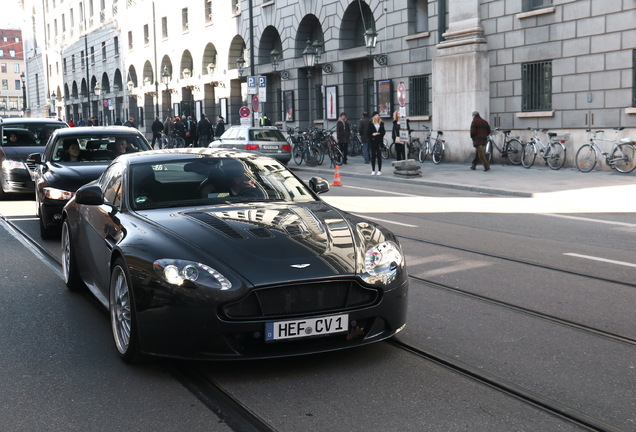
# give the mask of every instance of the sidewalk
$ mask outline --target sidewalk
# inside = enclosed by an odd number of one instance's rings
[[[608,187],[620,187],[626,191],[625,199],[631,201],[636,200],[636,171],[626,174],[615,171],[600,170],[598,166],[592,172],[583,173],[574,168],[562,168],[558,170],[552,170],[539,161],[529,169],[519,166],[505,165],[498,160],[491,164],[491,170],[485,173],[480,165],[475,172],[469,169],[470,163],[461,164],[441,162],[438,166],[428,160],[421,164],[422,177],[406,178],[395,175],[391,163],[394,159],[383,160],[382,176],[371,176],[371,164],[364,164],[362,156],[349,157],[348,164],[340,166],[341,182],[346,185],[346,177],[366,178],[371,184],[382,181],[396,182],[457,189],[498,195],[522,197],[532,197],[541,194],[579,190],[588,198],[595,193],[606,194]],[[303,165],[297,166],[293,160],[289,162],[288,167],[297,172],[313,172],[332,183],[335,171],[326,158],[322,166],[310,167]]]

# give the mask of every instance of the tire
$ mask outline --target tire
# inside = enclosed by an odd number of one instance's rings
[[[528,168],[532,167],[535,161],[536,157],[536,146],[533,142],[529,142],[524,146],[522,152],[521,163],[523,167]]]
[[[408,146],[408,153],[407,158],[410,159],[418,159],[419,155],[419,150],[421,147],[421,143],[419,139],[416,138],[411,141],[411,145]]]
[[[306,151],[305,156],[305,162],[307,166],[309,166],[313,167],[318,165],[319,164],[320,156],[319,152],[314,146],[310,146]]]
[[[62,226],[61,241],[63,278],[67,288],[71,291],[77,291],[82,290],[85,286],[80,277],[77,267],[75,253],[72,244],[69,225],[67,220],[65,220]]]
[[[303,161],[304,157],[304,147],[301,145],[296,144],[298,145],[295,145],[292,152],[294,161],[297,165],[301,165]]]
[[[622,173],[628,173],[634,171],[636,168],[636,147],[630,144],[619,144],[617,148],[611,154],[610,158],[613,162],[613,167],[618,171]],[[627,160],[622,159],[623,155]]]
[[[419,152],[418,159],[420,163],[423,163],[426,159],[429,153],[428,150],[430,147],[430,143],[427,138],[426,142],[425,140],[425,145],[421,147]]]
[[[42,214],[40,211],[39,222],[40,237],[45,240],[49,240],[55,238],[55,234],[58,233],[56,229],[46,227],[43,222],[42,218]]]
[[[342,165],[344,160],[344,156],[339,148],[337,147],[332,146],[330,151],[331,153],[330,157],[333,164],[336,165]]]
[[[381,155],[383,159],[388,159],[389,157],[389,148],[385,139],[381,148]]]
[[[549,153],[545,159],[547,164],[551,169],[556,170],[560,169],[564,165],[566,157],[566,149],[564,145],[560,142],[551,142],[549,145]]]
[[[443,159],[444,155],[444,145],[441,140],[437,139],[433,145],[432,154],[432,160],[435,164],[439,164]]]
[[[120,257],[115,262],[111,275],[109,295],[109,313],[111,321],[111,328],[116,348],[122,360],[128,363],[136,363],[142,360],[139,348],[139,339],[136,327],[136,313],[134,305],[134,297],[130,289],[132,285],[130,279],[125,263]]]
[[[585,144],[578,150],[575,159],[576,165],[578,169],[582,172],[590,172],[595,166],[597,162],[598,156],[597,150],[589,144]]]
[[[315,149],[314,151],[316,152],[318,160],[318,165],[322,165],[324,161],[325,157],[325,152],[324,152],[321,144],[319,143],[318,143],[313,146]]]
[[[485,146],[484,150],[486,158],[489,164],[492,164],[494,159],[493,152],[493,144],[491,139],[489,138]]]
[[[511,139],[506,143],[507,149],[507,159],[511,164],[516,165],[520,165],[522,162],[523,153],[524,149],[522,143],[517,139]]]

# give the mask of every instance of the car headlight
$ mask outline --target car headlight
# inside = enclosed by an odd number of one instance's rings
[[[397,244],[391,241],[387,241],[378,244],[366,251],[365,258],[365,273],[362,278],[367,282],[371,284],[379,281],[385,284],[389,284],[396,278],[398,270],[403,265],[403,256]]]
[[[173,259],[160,259],[154,262],[153,267],[155,271],[161,279],[170,284],[180,286],[190,283],[205,288],[209,288],[221,290],[229,290],[232,286],[231,282],[219,272],[212,268],[203,264],[190,261]]]
[[[45,197],[54,200],[69,200],[73,197],[74,193],[69,191],[64,190],[50,187],[44,187],[44,193]]]
[[[2,166],[3,170],[23,169],[27,169],[26,165],[21,161],[12,160],[8,159],[6,159],[2,161]]]

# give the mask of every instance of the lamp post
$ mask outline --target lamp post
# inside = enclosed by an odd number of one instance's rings
[[[26,113],[26,94],[25,79],[25,75],[23,71],[20,75],[21,82],[22,86],[23,99],[22,103],[23,115],[27,114]]]
[[[97,98],[98,102],[102,100],[100,97],[103,93],[103,88],[98,84],[94,87],[93,91]],[[101,123],[103,124],[103,109],[101,113],[100,114],[99,104],[98,107],[97,112],[99,117],[98,120],[98,124]],[[102,105],[103,107],[103,103],[102,101]]]
[[[312,45],[312,41],[308,40],[307,45],[305,49],[302,54],[305,65],[307,69],[308,86],[308,92],[309,106],[308,115],[310,127],[312,122],[312,80],[311,71],[315,64],[316,56],[316,52]]]
[[[124,118],[128,118],[129,117],[130,105],[130,98],[132,94],[135,84],[132,80],[130,80],[127,82],[128,94],[128,98],[127,110],[129,111],[124,113]],[[125,94],[124,97],[126,99]]]
[[[387,65],[388,59],[386,54],[380,54],[374,55],[373,52],[376,46],[378,33],[372,28],[368,28],[364,34],[366,47],[369,53],[369,57],[373,58],[378,64],[378,65],[383,66]]]
[[[273,70],[276,71],[278,67],[280,58],[280,52],[275,48],[273,49],[272,49],[270,53],[271,65]]]
[[[237,65],[238,73],[239,73],[239,77],[243,77],[243,75],[245,68],[245,59],[241,56],[239,56],[236,61]]]
[[[113,87],[113,92],[115,97],[115,101],[114,105],[115,105],[114,109],[115,115],[115,120],[119,117],[118,98],[118,93],[120,88],[118,84],[114,84]]]
[[[168,115],[170,115],[171,111],[171,99],[169,86],[168,86],[171,79],[171,76],[168,70],[167,66],[164,66],[161,76],[162,83],[166,86],[166,91],[167,107]]]

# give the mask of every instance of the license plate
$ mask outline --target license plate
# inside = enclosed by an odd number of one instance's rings
[[[277,145],[261,145],[261,148],[265,150],[278,150],[279,146]]]
[[[347,332],[349,323],[348,314],[342,314],[322,317],[294,320],[267,322],[266,324],[265,341],[271,341],[310,337]]]

